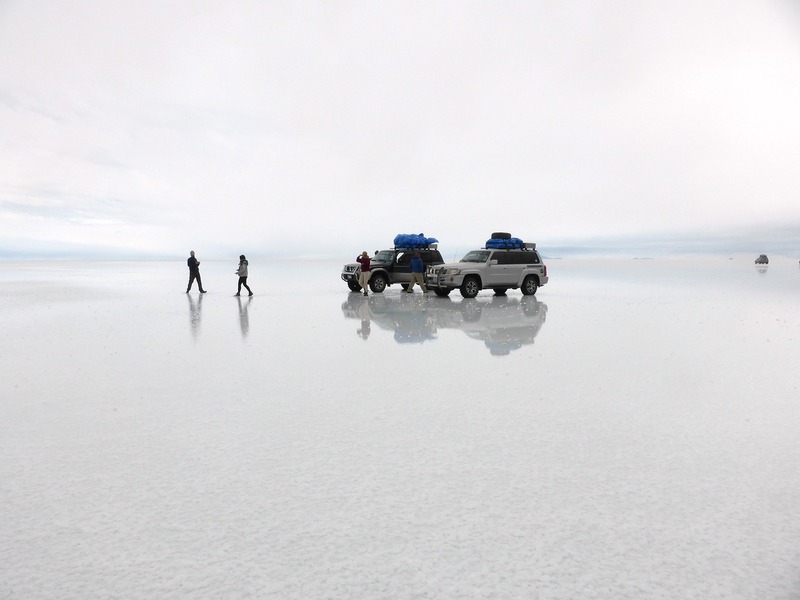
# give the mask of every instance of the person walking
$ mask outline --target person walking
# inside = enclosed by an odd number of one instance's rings
[[[411,274],[411,278],[408,286],[406,290],[407,293],[413,293],[413,285],[418,282],[423,292],[427,292],[424,280],[424,275],[425,267],[424,262],[419,252],[416,251],[410,262]]]
[[[364,296],[368,296],[367,287],[370,277],[370,259],[367,251],[363,251],[355,260],[360,264],[359,281],[363,291]]]
[[[190,251],[190,256],[187,260],[187,264],[189,269],[189,280],[186,293],[189,293],[195,280],[197,280],[198,286],[200,293],[207,293],[203,288],[199,270],[200,261],[196,259],[195,251]]]
[[[239,256],[240,260],[237,271],[235,273],[239,276],[237,292],[234,296],[239,296],[243,285],[248,291],[250,296],[254,295],[251,290],[247,284],[248,272],[248,262],[244,254]]]

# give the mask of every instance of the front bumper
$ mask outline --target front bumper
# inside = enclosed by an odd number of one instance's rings
[[[441,289],[453,289],[458,287],[462,284],[463,277],[459,275],[452,276],[452,275],[426,272],[424,279],[425,281],[426,287]]]
[[[349,283],[353,282],[358,283],[359,269],[357,265],[345,265],[340,273],[340,277],[344,282]]]

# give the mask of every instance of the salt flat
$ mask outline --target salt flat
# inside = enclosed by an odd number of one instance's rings
[[[800,337],[800,270],[795,259],[774,259],[766,269],[755,268],[750,257],[672,260],[548,260],[551,280],[533,299],[512,291],[503,299],[484,292],[473,300],[402,294],[396,286],[368,298],[350,293],[338,277],[340,262],[262,264],[251,260],[252,297],[234,297],[236,262],[202,262],[201,271],[208,294],[184,293],[187,275],[182,262],[0,262],[0,320],[2,327],[0,382],[0,600],[66,598],[671,598],[800,598],[800,376],[796,367]]]

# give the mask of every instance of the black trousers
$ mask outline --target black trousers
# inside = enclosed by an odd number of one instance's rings
[[[193,284],[196,279],[197,281],[199,290],[203,290],[201,278],[199,272],[191,272],[190,270],[190,275],[188,284],[187,289],[187,293],[191,289]]]
[[[237,294],[239,294],[243,285],[248,291],[252,296],[252,292],[251,290],[247,284],[247,277],[239,277],[238,283]]]

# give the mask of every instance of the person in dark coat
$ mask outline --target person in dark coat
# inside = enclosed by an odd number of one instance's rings
[[[197,280],[198,286],[200,293],[207,293],[203,288],[199,270],[200,261],[196,259],[194,250],[190,251],[190,256],[187,260],[187,264],[189,269],[189,280],[186,293],[189,293],[195,280]]]
[[[371,263],[369,256],[365,249],[355,260],[360,264],[359,281],[363,291],[364,296],[368,296],[367,288],[370,277]]]

